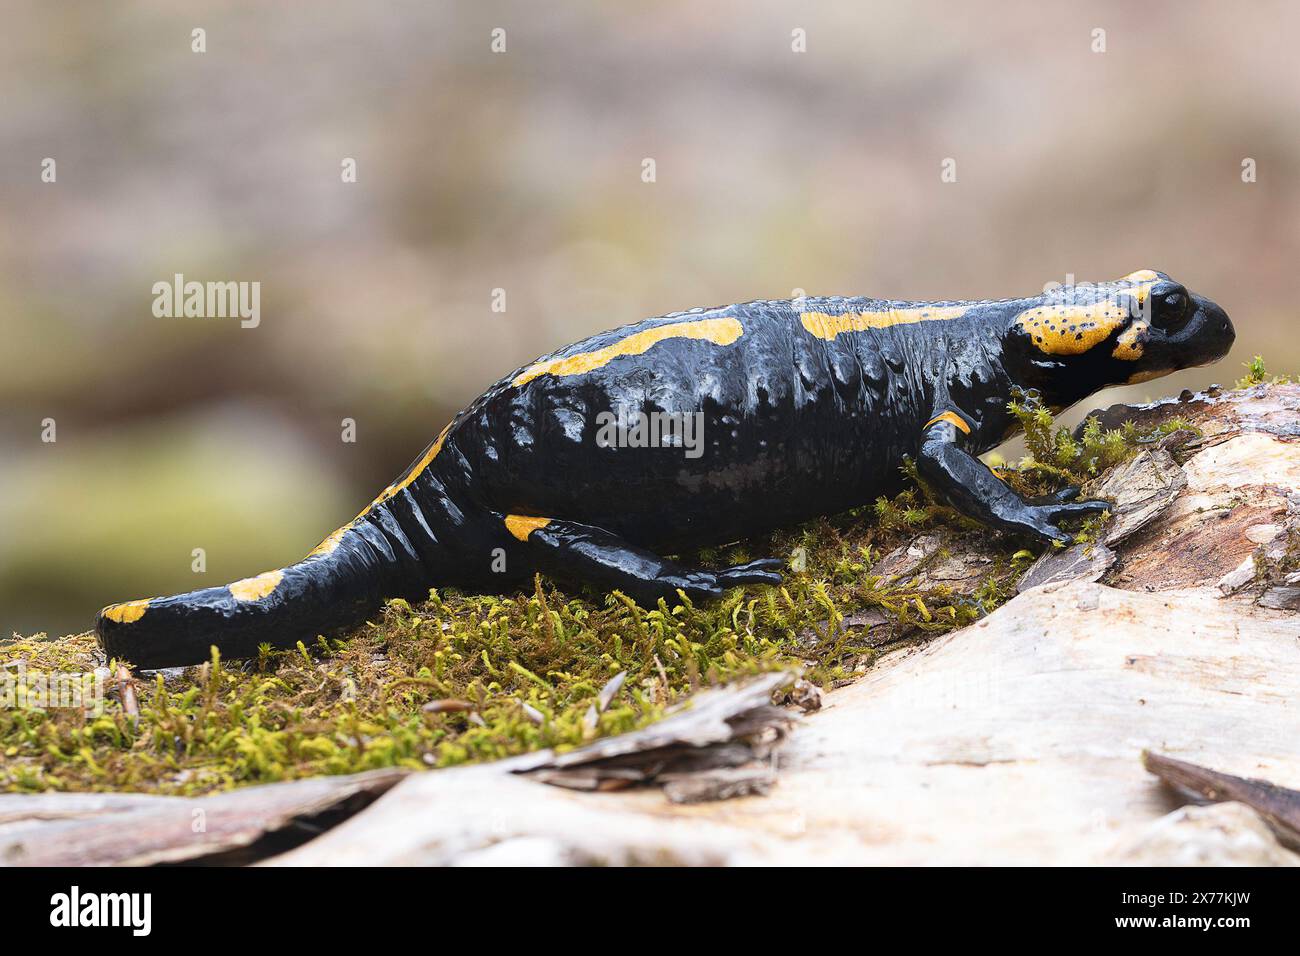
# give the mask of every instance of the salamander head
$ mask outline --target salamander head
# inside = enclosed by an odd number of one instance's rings
[[[1143,269],[1115,282],[1050,289],[1030,307],[1018,309],[1012,317],[1003,343],[1007,370],[1018,384],[1036,388],[1065,406],[1105,387],[1147,381],[1181,369],[1210,364],[1227,355],[1236,336],[1229,316],[1215,303],[1191,292],[1164,273]]]

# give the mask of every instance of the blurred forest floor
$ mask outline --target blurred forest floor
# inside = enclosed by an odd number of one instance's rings
[[[1131,400],[1238,377],[1240,363],[1261,352],[1277,370],[1300,369],[1295,323],[1300,245],[1299,77],[1289,39],[1300,32],[1300,6],[1262,3],[1248,16],[1207,2],[1130,5],[871,3],[839,8],[771,2],[656,6],[400,3],[379,9],[331,0],[300,9],[280,5],[11,3],[0,40],[0,282],[0,632],[79,632],[104,603],[226,582],[297,558],[386,486],[461,406],[506,372],[579,336],[672,310],[795,293],[972,299],[1034,293],[1050,280],[1114,278],[1140,268],[1160,268],[1221,303],[1236,321],[1239,347],[1226,362],[1095,401]],[[190,279],[261,282],[261,324],[154,317],[151,286],[180,273]],[[943,159],[956,160],[957,182],[940,182]],[[57,160],[57,181],[41,181],[43,158]],[[191,51],[193,28],[206,29],[206,53]],[[356,420],[356,443],[340,441],[343,419]],[[343,159],[356,159],[357,182],[342,182]],[[57,422],[57,442],[40,441],[45,419]],[[490,49],[496,27],[506,30],[506,52]],[[804,30],[807,52],[792,51],[792,31]],[[1095,29],[1106,29],[1106,52],[1093,52]],[[192,571],[194,548],[205,552],[206,571]],[[655,181],[643,182],[644,159],[655,159]],[[1256,163],[1256,182],[1242,181],[1246,158]]]

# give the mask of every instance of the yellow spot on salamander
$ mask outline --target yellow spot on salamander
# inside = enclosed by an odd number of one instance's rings
[[[550,524],[552,519],[513,515],[507,515],[504,521],[506,527],[510,534],[520,541],[526,541],[531,533],[545,527]]]
[[[923,305],[912,307],[871,311],[858,311],[834,315],[822,312],[803,312],[800,316],[801,323],[808,332],[815,336],[829,341],[846,332],[860,332],[869,329],[883,329],[898,325],[930,321],[952,320],[959,317],[969,310],[967,305],[944,306],[938,305]]]
[[[275,570],[266,572],[255,577],[241,580],[229,585],[228,588],[235,599],[242,602],[247,602],[261,599],[271,594],[279,585],[283,578],[283,570]]]
[[[1140,305],[1145,304],[1150,294],[1150,290],[1153,284],[1149,282],[1136,285],[1121,290],[1121,292],[1126,293],[1134,297]]]
[[[511,383],[517,387],[543,375],[567,376],[581,374],[604,366],[617,357],[643,354],[658,343],[669,339],[682,338],[708,341],[718,345],[730,345],[743,335],[743,327],[736,318],[720,317],[663,325],[636,332],[617,342],[599,349],[563,358],[552,359],[537,363],[522,371]]]
[[[1128,282],[1129,286],[1118,288],[1118,293],[1132,295],[1140,305],[1145,303],[1149,297],[1152,286],[1161,281],[1159,275],[1152,270],[1146,269],[1132,273],[1117,281],[1121,284]]]
[[[1038,306],[1021,312],[1015,319],[1029,335],[1036,348],[1045,353],[1055,355],[1079,355],[1106,339],[1129,319],[1129,311],[1116,301],[1103,300],[1092,303]]]
[[[1120,335],[1116,345],[1112,352],[1112,357],[1117,359],[1135,361],[1143,357],[1144,346],[1149,328],[1149,323],[1139,321],[1134,323]]]
[[[100,613],[105,617],[117,623],[133,623],[143,617],[152,599],[141,599],[112,605],[104,608]]]
[[[971,428],[960,416],[951,411],[947,411],[925,423],[925,429],[939,422],[947,422],[952,424],[967,435],[971,434]]]

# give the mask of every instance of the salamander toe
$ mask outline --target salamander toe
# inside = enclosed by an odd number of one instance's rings
[[[778,585],[782,583],[783,577],[780,571],[785,565],[785,560],[776,558],[758,560],[728,568],[718,573],[718,583],[724,588],[747,584],[767,584]]]

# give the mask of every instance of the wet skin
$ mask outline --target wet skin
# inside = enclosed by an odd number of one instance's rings
[[[1056,289],[1028,298],[966,302],[906,302],[845,297],[753,302],[644,320],[570,345],[504,377],[459,414],[398,480],[299,563],[227,586],[110,606],[97,619],[96,632],[107,653],[145,668],[198,663],[217,645],[225,657],[252,656],[261,642],[282,648],[354,627],[391,597],[423,598],[433,585],[497,592],[528,584],[537,573],[622,591],[644,604],[685,593],[706,600],[735,585],[779,583],[782,560],[772,558],[718,571],[684,567],[660,556],[727,542],[866,503],[901,488],[903,457],[913,455],[924,478],[958,509],[992,527],[1040,542],[1069,541],[1060,520],[1103,511],[1106,502],[1070,501],[1071,493],[1032,503],[1019,497],[977,459],[1015,431],[1007,405],[1016,390],[1036,389],[1046,405],[1063,409],[1107,386],[1141,381],[1222,358],[1235,336],[1224,310],[1158,272],[1142,270],[1115,282]],[[649,448],[621,441],[604,426],[620,411],[628,422],[638,413],[695,416],[700,428]]]

